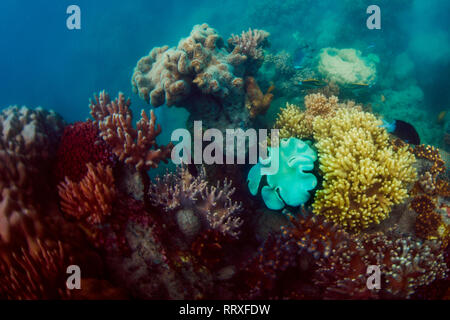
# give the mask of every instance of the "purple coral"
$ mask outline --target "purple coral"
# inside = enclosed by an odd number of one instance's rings
[[[175,173],[168,173],[161,178],[156,178],[155,183],[150,186],[149,196],[152,203],[156,206],[161,206],[167,212],[183,210],[183,213],[189,212],[191,215],[195,215],[206,228],[217,230],[236,238],[239,234],[239,229],[243,222],[240,218],[235,216],[242,210],[242,205],[237,202],[233,202],[231,198],[235,190],[231,185],[232,183],[225,180],[222,185],[218,181],[216,186],[210,186],[206,180],[206,176],[204,168],[197,177],[192,176],[186,167],[178,167]],[[186,234],[192,233],[192,229],[183,225],[179,226],[181,231],[186,230]],[[178,223],[181,221],[195,221],[195,217],[189,217],[189,219],[177,219]]]

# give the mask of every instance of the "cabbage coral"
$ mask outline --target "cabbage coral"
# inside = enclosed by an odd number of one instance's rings
[[[387,218],[393,205],[401,203],[407,196],[407,184],[415,180],[417,174],[412,166],[416,158],[404,147],[395,152],[389,142],[389,138],[385,129],[379,126],[383,123],[373,115],[362,111],[357,108],[340,108],[333,118],[326,119],[319,117],[314,121],[314,138],[318,141],[316,145],[319,152],[320,169],[324,177],[323,188],[316,193],[314,206],[314,213],[319,214],[351,231],[357,231],[378,223]]]
[[[347,85],[355,83],[373,84],[376,78],[376,65],[379,61],[378,56],[371,54],[364,58],[359,50],[350,49],[325,48],[321,50],[319,57],[318,71],[329,80],[335,81],[338,85]]]

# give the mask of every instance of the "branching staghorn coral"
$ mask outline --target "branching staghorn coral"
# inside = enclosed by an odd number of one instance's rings
[[[203,224],[208,228],[218,230],[224,234],[228,234],[233,237],[237,237],[239,233],[239,229],[243,222],[237,215],[241,211],[242,207],[240,203],[233,202],[231,198],[235,190],[231,186],[231,182],[225,180],[222,185],[218,181],[216,186],[210,186],[206,180],[206,176],[204,167],[196,178],[184,167],[179,167],[175,173],[168,173],[161,178],[156,178],[154,183],[150,186],[149,195],[151,202],[156,206],[162,206],[166,212],[172,212],[176,210],[177,220],[180,230],[186,235],[191,237],[199,232]]]
[[[95,166],[89,163],[87,172],[84,178],[78,183],[70,181],[68,178],[58,186],[58,190],[61,200],[61,205],[62,209],[65,213],[78,219],[85,221],[90,224],[97,224],[102,223],[107,216],[111,215],[114,201],[117,194],[111,167],[107,166],[106,168],[100,163]]]
[[[100,135],[103,139],[112,149],[113,153],[117,156],[119,160],[129,165],[135,166],[138,171],[142,170],[146,171],[151,168],[157,168],[160,161],[166,162],[170,155],[172,147],[171,143],[166,146],[159,146],[156,142],[156,137],[162,132],[159,123],[156,127],[156,118],[152,110],[150,113],[150,120],[143,109],[141,113],[141,119],[137,122],[135,130],[132,123],[132,113],[129,108],[131,103],[129,99],[125,100],[124,94],[119,93],[119,97],[111,101],[108,94],[103,91],[90,103],[91,114],[100,130]]]
[[[317,191],[313,205],[315,214],[319,214],[351,231],[358,231],[366,228],[373,224],[378,224],[388,216],[392,206],[401,203],[407,196],[407,184],[414,181],[417,175],[412,165],[416,158],[410,153],[406,147],[395,152],[389,143],[389,138],[385,129],[380,127],[382,123],[374,115],[361,111],[357,108],[339,108],[334,117],[326,119],[318,116],[313,123],[315,141],[319,156],[320,168],[324,177],[323,188]]]
[[[319,268],[315,274],[315,283],[324,289],[324,298],[329,299],[388,299],[397,298],[405,299],[410,298],[417,288],[430,284],[435,280],[445,278],[448,268],[444,260],[444,256],[440,247],[440,243],[431,241],[423,243],[409,238],[396,238],[380,233],[363,234],[358,237],[354,237],[347,245],[338,247],[329,258],[319,260]],[[368,290],[366,275],[368,265],[376,265],[381,267],[381,289]]]
[[[231,38],[229,38],[228,43],[233,47],[233,53],[237,53],[245,55],[249,59],[255,60],[261,63],[264,61],[264,55],[263,48],[268,45],[267,37],[268,38],[270,34],[264,30],[250,29],[246,32],[242,32],[240,36],[232,34]]]
[[[287,103],[286,108],[282,108],[280,113],[278,115],[274,127],[280,130],[280,138],[284,138],[295,137],[301,139],[313,137],[313,122],[315,118],[319,116],[323,118],[332,117],[340,106],[338,103],[338,98],[334,96],[328,98],[324,95],[320,93],[305,95],[305,111],[303,111],[297,106]]]

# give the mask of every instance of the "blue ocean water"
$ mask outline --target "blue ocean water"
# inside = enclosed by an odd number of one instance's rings
[[[442,0],[388,1],[376,1],[382,10],[382,30],[368,30],[365,25],[367,17],[365,10],[372,1],[290,0],[279,2],[263,0],[213,2],[205,0],[128,1],[106,0],[89,1],[85,0],[69,1],[43,0],[33,2],[26,0],[3,0],[0,4],[0,36],[2,43],[0,54],[0,108],[15,105],[40,106],[57,111],[69,122],[86,119],[89,115],[88,100],[94,93],[104,89],[115,97],[120,90],[132,98],[134,111],[147,105],[131,92],[130,78],[137,61],[155,46],[176,45],[180,38],[188,36],[193,25],[206,22],[216,29],[226,39],[232,33],[238,34],[249,27],[265,29],[271,33],[272,53],[285,50],[293,54],[301,43],[307,43],[314,53],[323,47],[356,48],[365,54],[374,53],[380,57],[378,85],[391,93],[378,92],[400,108],[413,107],[426,112],[432,120],[438,113],[450,109],[450,2]],[[442,134],[439,128],[409,118],[406,113],[402,117],[421,128],[428,143],[440,144]],[[66,26],[66,8],[72,4],[79,5],[82,15],[82,30],[68,30]],[[158,108],[157,112],[163,125],[167,122],[168,130],[172,127],[175,112],[180,112],[178,126],[185,121],[186,114],[178,108],[171,110],[171,121],[166,121],[164,108]],[[419,87],[418,99],[413,99],[405,88]],[[402,97],[412,98],[399,106],[394,100],[407,101]],[[377,110],[385,114],[391,107]],[[391,77],[396,73],[404,73],[397,77]],[[397,111],[392,117],[403,114]]]

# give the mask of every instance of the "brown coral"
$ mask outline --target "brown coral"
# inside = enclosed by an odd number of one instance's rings
[[[255,118],[258,115],[264,115],[270,107],[270,105],[274,97],[272,93],[274,86],[270,86],[265,95],[259,87],[256,81],[253,77],[248,77],[245,79],[246,95],[246,106],[249,111],[251,118]]]
[[[65,213],[74,217],[80,220],[84,220],[90,224],[98,224],[104,221],[107,216],[111,215],[114,201],[117,193],[111,167],[104,168],[100,162],[95,168],[91,163],[87,164],[88,170],[86,175],[79,183],[75,183],[66,178],[65,182],[62,182],[58,187],[59,194],[61,199],[61,205],[62,209]]]
[[[165,211],[188,210],[192,210],[192,213],[209,228],[217,230],[233,237],[237,237],[239,233],[239,229],[243,222],[240,218],[236,216],[242,209],[242,204],[232,201],[231,197],[235,191],[231,186],[231,182],[225,180],[222,186],[219,181],[216,186],[210,186],[206,179],[205,169],[203,168],[198,176],[194,177],[186,167],[179,167],[175,173],[168,173],[161,178],[157,177],[155,181],[150,187],[149,197],[152,203],[156,206],[162,206]],[[181,230],[191,230],[183,226],[179,226]],[[179,223],[186,220],[177,219]]]
[[[135,130],[132,123],[132,113],[129,108],[131,103],[129,99],[125,100],[124,94],[119,93],[119,97],[113,101],[111,101],[108,94],[103,91],[90,103],[91,114],[100,130],[100,135],[106,143],[112,147],[112,150],[120,160],[129,165],[135,166],[137,170],[146,170],[157,167],[160,161],[166,162],[170,155],[172,148],[171,143],[166,146],[159,146],[156,142],[156,137],[161,133],[161,129],[160,125],[155,126],[156,118],[152,110],[150,113],[150,120],[143,109],[141,113],[141,119],[137,122]]]

